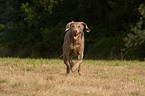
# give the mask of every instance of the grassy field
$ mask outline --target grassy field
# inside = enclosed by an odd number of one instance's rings
[[[66,76],[65,73],[65,65],[64,65],[62,60],[54,59],[31,59],[9,58],[0,58],[0,96],[145,96],[145,62],[135,61],[114,61],[92,60],[83,60],[82,67],[82,74],[81,76],[76,72],[70,74],[70,75]]]

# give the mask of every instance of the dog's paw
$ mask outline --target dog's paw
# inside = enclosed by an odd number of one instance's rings
[[[72,72],[74,72],[77,68],[77,66],[73,66],[72,68]]]
[[[79,71],[79,75],[82,75],[81,71],[80,73]]]

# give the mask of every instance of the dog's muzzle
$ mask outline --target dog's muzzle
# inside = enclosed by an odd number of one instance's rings
[[[75,37],[73,37],[76,41],[81,33],[77,33],[77,30],[74,30],[73,32],[73,36]]]

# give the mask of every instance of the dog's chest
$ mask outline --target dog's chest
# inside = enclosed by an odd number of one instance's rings
[[[81,39],[79,42],[79,40],[75,42],[73,42],[69,45],[70,49],[70,53],[71,55],[75,55],[79,54],[80,51],[82,51],[82,48],[84,44],[82,43],[84,43]]]

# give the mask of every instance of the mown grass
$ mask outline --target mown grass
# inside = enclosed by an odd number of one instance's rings
[[[121,62],[116,60],[117,61],[89,60],[83,60],[82,67],[82,76],[81,76],[76,72],[70,74],[70,75],[66,76],[65,73],[65,65],[64,65],[62,60],[54,59],[35,59],[5,58],[0,58],[0,96],[144,96],[145,92],[145,62],[143,61],[125,61]]]

